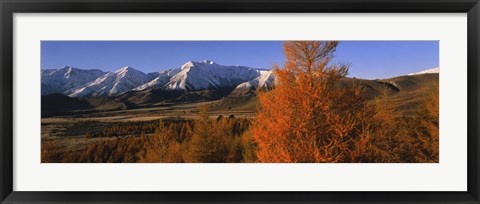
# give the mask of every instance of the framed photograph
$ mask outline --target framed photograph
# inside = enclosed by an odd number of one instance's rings
[[[479,47],[479,0],[371,1],[367,0],[323,1],[279,1],[153,0],[141,1],[117,0],[69,1],[59,0],[17,1],[1,0],[1,122],[0,203],[171,203],[175,202],[190,203],[347,203],[393,202],[410,203],[479,203],[478,137]]]

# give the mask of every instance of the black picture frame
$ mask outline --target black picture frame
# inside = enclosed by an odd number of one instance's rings
[[[388,202],[411,203],[479,203],[479,131],[478,127],[479,105],[479,48],[480,37],[479,33],[480,5],[478,0],[341,0],[235,0],[229,1],[213,0],[73,0],[0,0],[1,20],[1,37],[0,104],[1,121],[0,126],[1,135],[0,140],[0,199],[1,203],[138,203],[322,203],[359,203]],[[257,12],[276,13],[305,13],[309,12],[348,13],[445,13],[467,13],[468,23],[468,164],[467,170],[468,188],[466,192],[33,192],[13,191],[13,122],[14,116],[12,111],[14,106],[13,93],[13,14],[18,13],[116,13],[118,12],[136,13],[149,12],[181,13],[220,12],[253,13]]]

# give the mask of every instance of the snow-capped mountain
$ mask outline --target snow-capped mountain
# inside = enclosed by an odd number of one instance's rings
[[[164,70],[162,71],[157,73],[157,75],[154,79],[149,82],[139,86],[139,87],[134,88],[133,90],[138,91],[149,89],[161,88],[167,84],[171,78],[179,72],[182,70],[179,68],[174,68],[176,69],[172,69]]]
[[[415,75],[424,74],[428,74],[439,73],[440,69],[439,71],[439,67],[435,68],[434,68],[418,72],[407,74],[410,75]]]
[[[198,90],[231,86],[236,86],[244,82],[253,80],[260,75],[260,69],[243,66],[223,66],[215,63],[209,60],[205,60],[200,62],[196,62],[190,61],[181,66],[180,72],[173,76],[164,87],[166,90]]]
[[[114,72],[110,72],[82,86],[68,90],[67,94],[72,97],[93,96],[106,96],[117,95],[131,90],[141,85],[146,83],[152,79],[156,75],[152,74],[146,74],[131,67],[124,67]]]
[[[273,82],[273,76],[269,70],[260,69],[243,66],[223,66],[209,60],[199,61],[200,62],[189,61],[180,67],[146,74],[131,67],[125,67],[113,72],[103,72],[99,70],[83,70],[72,68],[65,68],[57,70],[42,70],[42,95],[46,95],[52,93],[62,93],[71,97],[100,96],[115,96],[130,91],[139,91],[155,89],[172,90],[185,90],[190,91],[194,90],[215,89],[225,87],[236,87],[243,83],[244,88],[269,87]],[[72,76],[76,76],[80,71],[90,74],[84,74],[76,80],[72,80]],[[56,75],[60,75],[64,78],[73,82],[67,83],[63,83],[56,78],[62,78]]]
[[[264,71],[260,71],[260,76],[250,81],[246,82],[243,83],[237,86],[232,93],[232,95],[246,95],[251,94],[256,90],[259,88],[263,90],[268,90],[272,88],[273,88],[275,81],[275,77],[272,71],[270,70],[266,70]]]
[[[92,69],[86,70],[75,68],[68,66],[66,66],[60,69],[49,69],[41,70],[41,94],[44,95],[56,93],[63,93],[68,90],[82,85],[95,79],[105,74],[106,73],[102,71],[97,69]]]

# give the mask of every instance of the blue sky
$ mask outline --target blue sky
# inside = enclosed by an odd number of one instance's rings
[[[126,66],[130,66],[147,73],[169,68],[179,67],[184,63],[190,60],[198,61],[208,59],[223,65],[242,65],[261,68],[270,68],[275,63],[282,64],[284,60],[282,49],[282,42],[278,41],[42,41],[41,48],[41,69],[58,68],[68,66],[86,69],[96,68],[106,71],[112,71]],[[368,79],[381,78],[403,75],[439,66],[439,41],[342,41],[337,48],[335,61],[347,62],[351,64],[349,76]]]

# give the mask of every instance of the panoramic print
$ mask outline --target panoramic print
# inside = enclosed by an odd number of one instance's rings
[[[439,41],[41,41],[41,163],[439,163]]]

